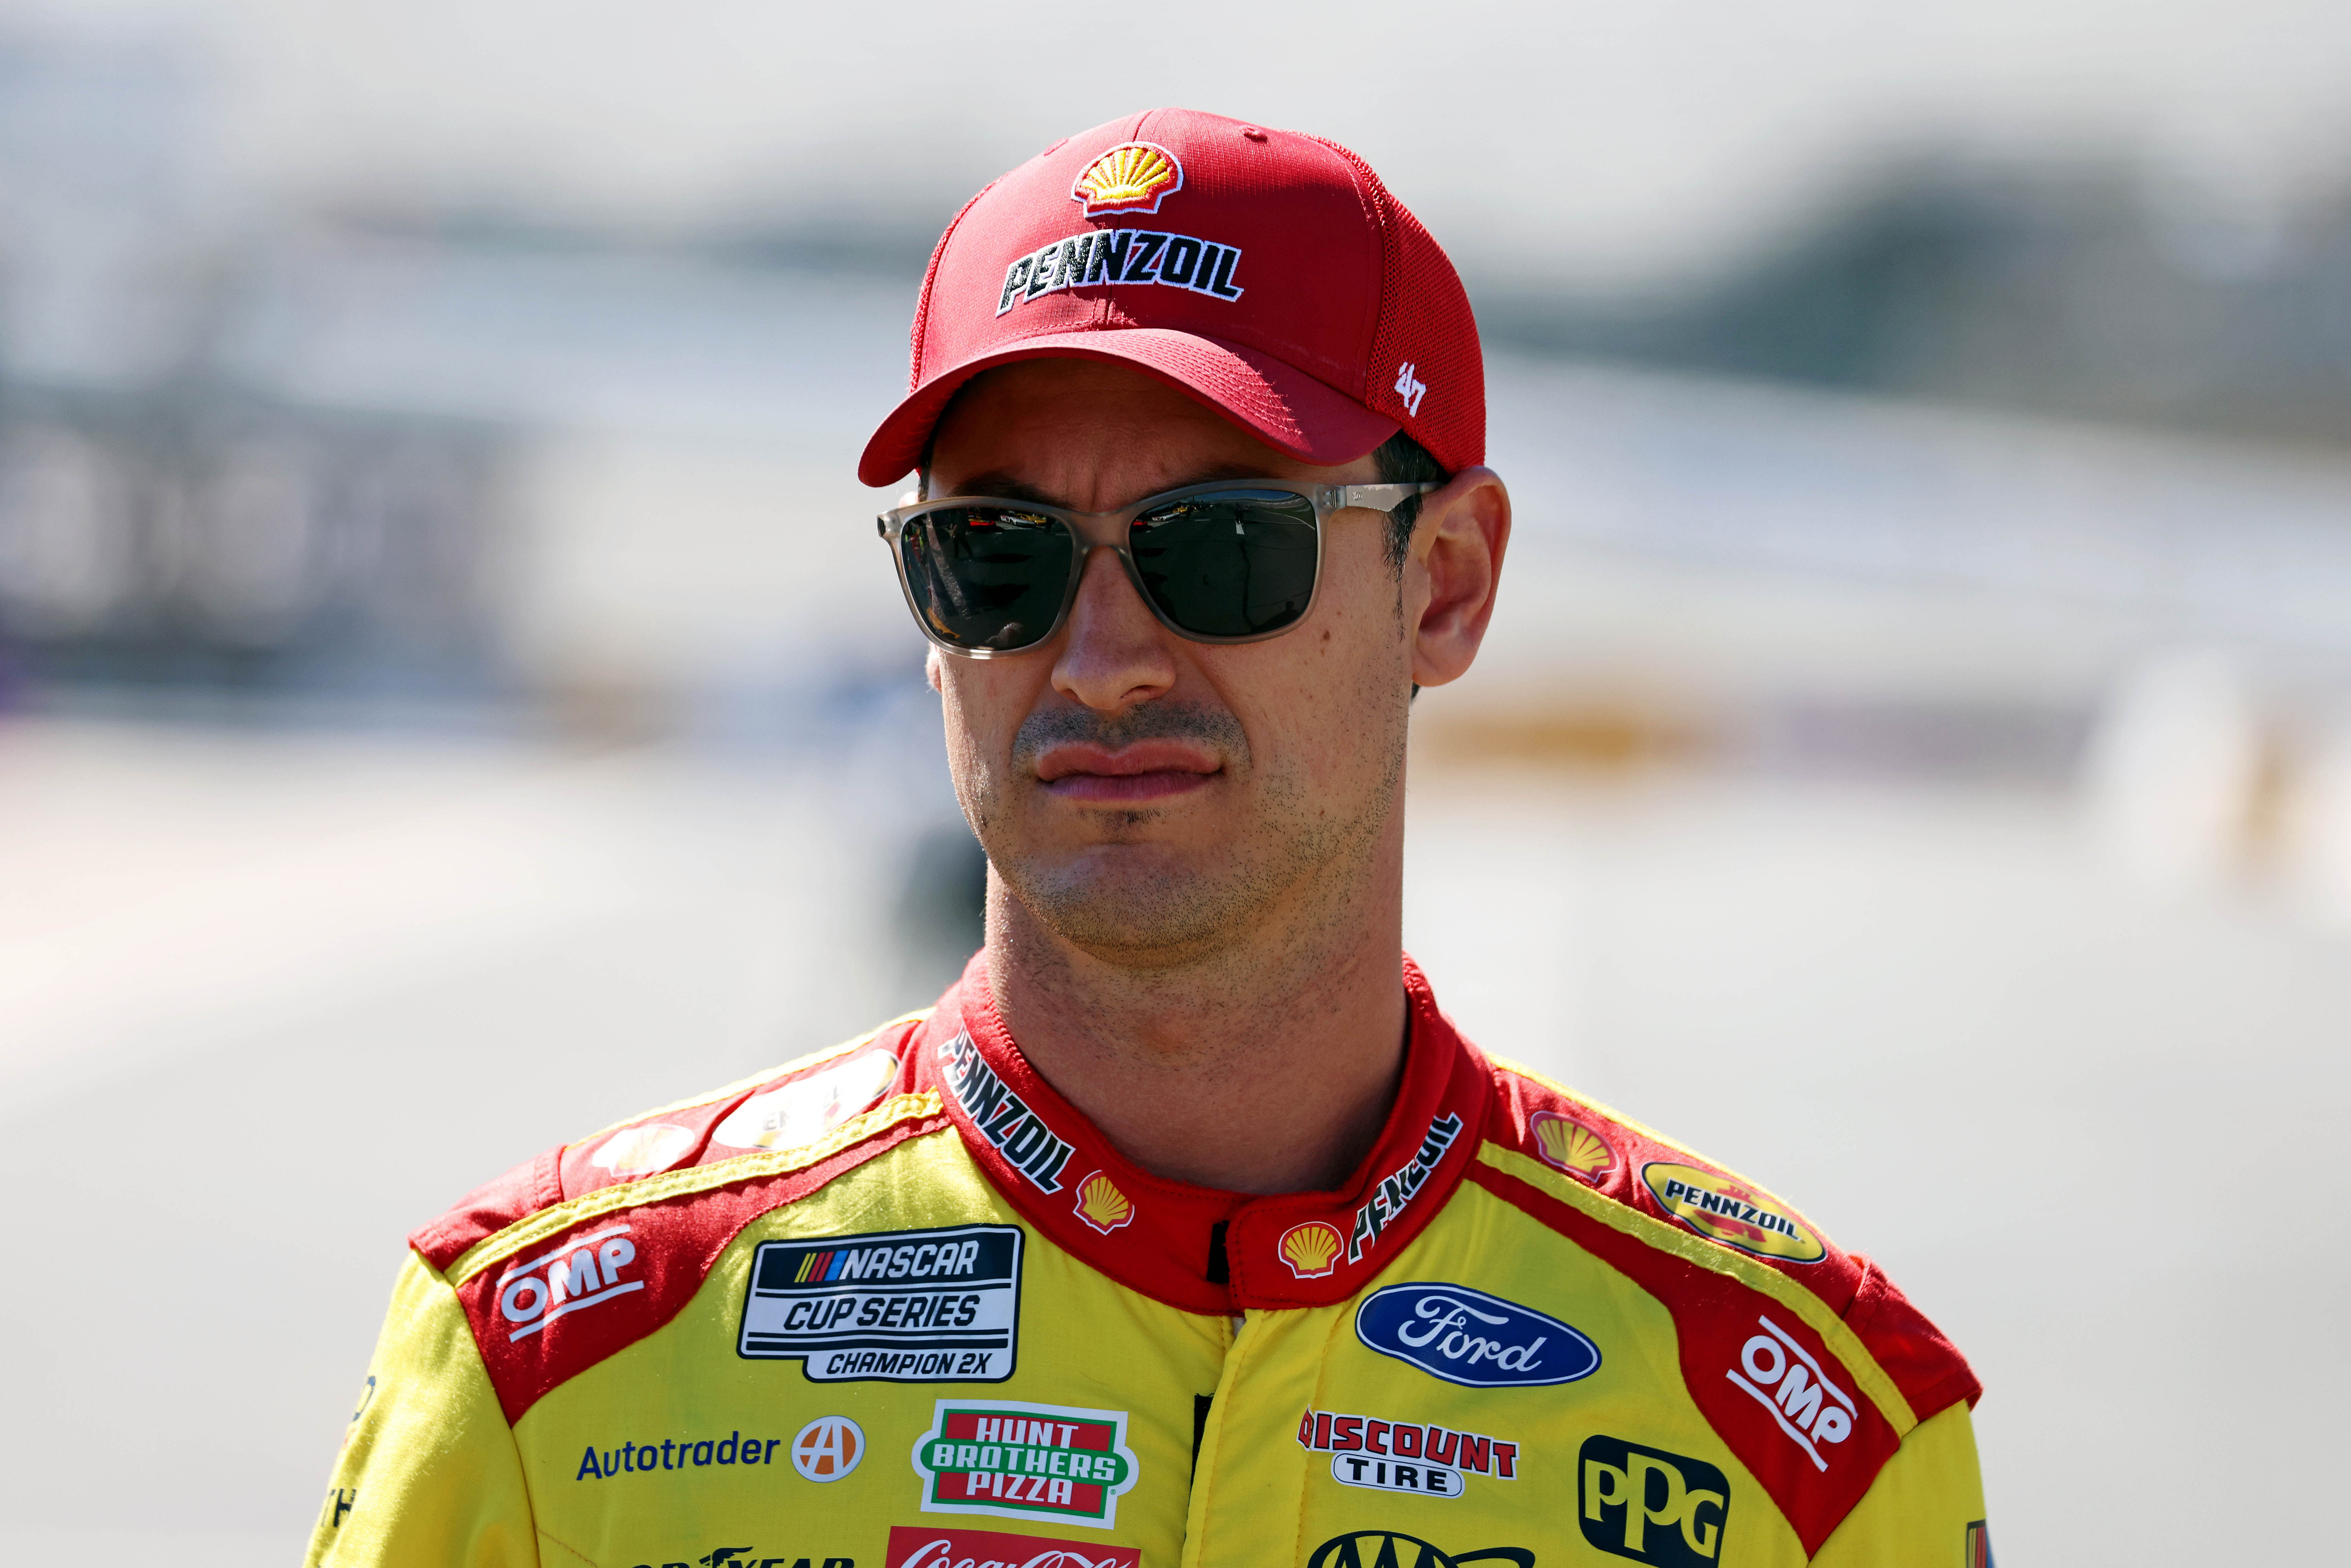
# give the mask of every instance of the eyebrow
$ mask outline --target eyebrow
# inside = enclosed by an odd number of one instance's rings
[[[1014,478],[1000,471],[991,471],[972,476],[965,486],[952,493],[956,495],[990,497],[1079,511],[1040,488]],[[1207,466],[1152,494],[1165,493],[1196,484],[1236,480],[1272,478],[1257,466],[1240,462]]]

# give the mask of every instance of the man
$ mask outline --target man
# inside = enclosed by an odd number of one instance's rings
[[[1399,947],[1405,734],[1413,692],[1464,674],[1487,628],[1510,527],[1508,494],[1483,459],[1482,373],[1474,321],[1449,262],[1362,162],[1330,143],[1188,111],[1157,110],[1060,141],[976,197],[939,243],[915,317],[912,389],[866,449],[867,483],[920,472],[922,495],[880,520],[909,604],[927,636],[958,795],[991,863],[985,950],[937,1005],[830,1052],[546,1152],[419,1231],[312,1546],[319,1563],[926,1568],[983,1563],[1440,1568],[1447,1563],[1938,1564],[1987,1560],[1965,1362],[1877,1272],[1753,1183],[1458,1038]]]

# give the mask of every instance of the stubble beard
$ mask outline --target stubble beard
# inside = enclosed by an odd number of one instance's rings
[[[1039,714],[1024,724],[1015,742],[1012,775],[1034,790],[1034,758],[1052,742],[1081,738],[1114,747],[1140,739],[1180,737],[1205,742],[1227,759],[1226,779],[1252,796],[1248,819],[1222,844],[1186,850],[1153,841],[1149,829],[1160,812],[1145,805],[1115,815],[1107,836],[1068,856],[1034,857],[983,826],[982,836],[997,877],[1019,909],[1005,913],[1032,919],[1068,944],[1125,968],[1169,968],[1200,961],[1244,941],[1289,901],[1294,937],[1308,938],[1306,928],[1338,916],[1374,856],[1399,797],[1403,767],[1402,731],[1390,737],[1386,766],[1366,797],[1355,803],[1325,802],[1319,811],[1305,781],[1293,771],[1259,769],[1239,723],[1228,711],[1150,702],[1110,721],[1082,711]]]

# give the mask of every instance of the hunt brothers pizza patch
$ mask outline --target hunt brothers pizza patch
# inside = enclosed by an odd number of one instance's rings
[[[1008,1401],[939,1399],[932,1426],[914,1444],[911,1460],[924,1482],[921,1508],[927,1512],[968,1513],[1019,1519],[1046,1519],[1102,1529],[1113,1526],[1118,1498],[1134,1486],[1140,1467],[1126,1445],[1127,1413]]]

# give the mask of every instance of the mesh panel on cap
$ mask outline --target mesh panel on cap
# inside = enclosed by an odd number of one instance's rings
[[[926,331],[937,270],[954,235],[967,215],[1002,181],[991,181],[964,204],[946,226],[929,258],[910,332],[908,391],[912,392],[921,386],[925,373]]]
[[[1367,407],[1398,421],[1406,434],[1428,451],[1448,472],[1478,464],[1484,461],[1485,418],[1482,358],[1473,312],[1452,264],[1418,220],[1390,194],[1369,165],[1348,149],[1321,138],[1313,138],[1346,160],[1355,171],[1379,223],[1384,254],[1382,293],[1364,389]],[[1413,366],[1413,378],[1426,387],[1416,416],[1396,387],[1403,366]]]

